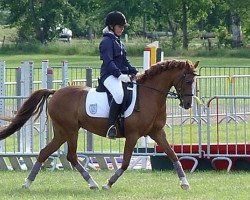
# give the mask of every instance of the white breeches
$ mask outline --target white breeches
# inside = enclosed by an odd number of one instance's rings
[[[121,104],[123,100],[124,96],[124,90],[123,92],[122,82],[112,75],[108,77],[107,77],[104,82],[103,85],[104,83],[104,85],[109,91],[112,95],[114,99],[117,104]]]

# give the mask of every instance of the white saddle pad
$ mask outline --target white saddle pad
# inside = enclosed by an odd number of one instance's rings
[[[108,98],[106,92],[97,92],[95,88],[91,88],[87,95],[86,102],[86,111],[89,116],[93,117],[108,118],[110,108],[108,102]],[[133,84],[133,90],[132,101],[131,103],[125,112],[124,115],[125,118],[131,115],[134,109],[134,105],[135,106],[137,91],[136,93],[137,88],[135,84]]]

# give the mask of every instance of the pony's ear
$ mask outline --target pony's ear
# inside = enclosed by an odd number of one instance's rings
[[[196,67],[198,66],[200,61],[198,61],[194,64],[194,68],[198,68]]]

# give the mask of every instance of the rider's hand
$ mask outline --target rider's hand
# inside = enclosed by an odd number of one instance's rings
[[[122,74],[118,77],[118,81],[119,80],[126,83],[129,82],[131,82],[131,80],[129,76],[125,74]]]

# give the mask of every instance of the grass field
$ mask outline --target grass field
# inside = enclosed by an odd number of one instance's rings
[[[42,60],[47,59],[49,60],[49,64],[52,66],[60,66],[62,60],[66,60],[69,62],[69,66],[88,66],[97,67],[101,65],[101,62],[99,56],[90,56],[76,55],[72,55],[64,56],[66,55],[46,54],[28,54],[23,55],[0,55],[0,60],[6,62],[6,66],[9,67],[16,67],[20,66],[21,61],[24,61],[29,60],[34,61],[36,67],[42,66],[41,65]],[[194,62],[198,60],[200,61],[200,67],[206,65],[212,65],[219,66],[217,65],[230,66],[250,66],[250,59],[248,58],[236,58],[210,57],[211,58],[205,57],[168,57],[168,55],[165,55],[165,59],[170,59],[174,58],[177,59],[188,59]],[[143,58],[141,57],[135,57],[128,55],[128,57],[132,65],[137,66],[142,66],[143,64]]]
[[[131,200],[136,199],[154,200],[158,199],[165,200],[179,200],[183,199],[188,200],[228,200],[232,199],[237,200],[241,200],[248,199],[250,194],[250,173],[242,172],[232,172],[228,173],[224,172],[217,172],[213,171],[205,172],[186,173],[192,189],[188,192],[182,190],[179,186],[179,182],[176,174],[172,171],[152,171],[145,171],[137,170],[135,171],[127,171],[117,182],[110,191],[102,191],[104,190],[94,191],[90,190],[78,172],[74,171],[55,171],[57,172],[44,171],[40,172],[36,180],[30,188],[26,190],[21,188],[23,181],[27,176],[27,172],[1,172],[0,189],[1,199],[9,200],[12,199],[23,199],[28,200],[32,199],[41,200],[45,199],[47,200],[62,199],[66,200],[89,199],[108,200],[115,199],[127,199]],[[106,180],[112,175],[113,171],[100,171],[91,173],[100,186],[106,183]]]

